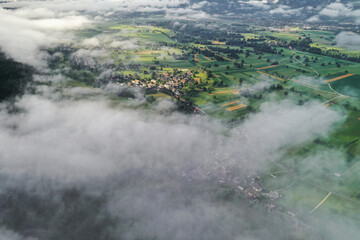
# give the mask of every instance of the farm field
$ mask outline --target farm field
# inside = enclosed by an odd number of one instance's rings
[[[360,94],[360,75],[356,74],[357,75],[344,75],[348,77],[341,78],[341,79],[329,82],[333,89],[342,94],[357,98],[359,98]]]
[[[260,60],[257,55],[247,57],[239,53],[240,58],[245,60],[246,65],[245,69],[236,69],[228,59],[222,63],[218,63],[219,67],[215,69],[211,68],[214,74],[214,80],[219,80],[234,88],[232,90],[220,88],[210,96],[217,97],[212,100],[207,97],[205,102],[196,99],[197,104],[205,111],[216,118],[232,120],[246,116],[242,108],[237,109],[236,105],[246,103],[251,110],[260,108],[261,103],[273,98],[280,100],[286,98],[296,101],[308,101],[312,100],[324,102],[332,102],[328,106],[332,108],[338,108],[350,102],[349,108],[358,108],[359,104],[357,100],[352,101],[350,97],[360,97],[359,86],[356,81],[360,68],[359,64],[347,61],[339,60],[324,56],[296,51],[283,49],[283,56],[268,54],[264,54]],[[281,201],[284,206],[301,212],[305,209],[310,213],[324,198],[330,191],[337,192],[344,192],[344,196],[332,194],[313,214],[319,217],[329,211],[335,212],[343,217],[358,219],[355,213],[359,211],[359,202],[347,199],[360,190],[349,187],[356,181],[349,172],[339,177],[345,181],[348,188],[338,184],[339,178],[334,175],[330,178],[325,175],[312,174],[310,178],[280,192],[284,196]],[[351,135],[339,129],[337,133],[328,139],[326,144],[345,145],[357,139],[360,133],[360,127],[358,117],[360,113],[355,112],[350,114],[344,124],[349,131],[353,131]],[[256,97],[261,94],[261,99],[245,99],[239,93],[243,85],[249,89],[259,83],[264,83],[269,85],[281,83],[284,89],[272,91],[254,91]],[[355,74],[330,83],[333,90],[323,81],[347,74]],[[357,159],[355,165],[349,169],[343,166],[333,170],[332,174],[343,171],[350,171],[360,165]],[[360,147],[355,144],[346,151],[358,157],[360,153]],[[266,184],[271,185],[273,181],[286,182],[287,175],[279,175],[276,179],[271,177]],[[235,79],[246,79],[240,86]],[[305,58],[310,59],[310,67],[306,66]],[[200,60],[199,63],[205,66],[209,62]],[[284,160],[283,164],[291,166],[291,162]],[[294,61],[291,57],[300,56],[298,61]],[[279,64],[270,65],[266,59]],[[224,111],[224,107],[230,108],[230,112]],[[312,64],[311,59],[318,59]],[[340,63],[341,67],[337,67],[336,63]],[[293,87],[296,92],[290,92]],[[330,181],[333,188],[329,188]],[[339,97],[338,93],[345,95]],[[287,97],[283,96],[286,91]]]
[[[86,1],[0,0],[0,81],[0,142],[0,190],[0,240],[250,240],[360,240],[360,0],[116,0]]]
[[[342,113],[344,120],[336,126],[330,135],[290,151],[276,163],[284,167],[290,171],[285,171],[276,165],[262,176],[264,187],[270,191],[278,190],[282,197],[279,203],[286,208],[293,209],[296,214],[304,211],[310,213],[331,191],[332,193],[320,207],[314,211],[314,215],[320,215],[327,211],[331,211],[341,215],[356,219],[354,212],[359,209],[358,196],[360,196],[359,179],[355,173],[360,167],[360,146],[357,140],[360,134],[360,64],[355,62],[283,47],[272,46],[270,50],[262,52],[248,46],[233,46],[216,39],[208,39],[211,45],[199,43],[182,43],[175,38],[181,33],[161,27],[147,26],[139,21],[136,25],[126,24],[110,24],[101,26],[102,31],[114,38],[119,38],[126,32],[126,41],[134,41],[134,47],[129,49],[119,47],[111,50],[115,71],[112,77],[130,79],[131,86],[150,89],[146,96],[154,101],[168,100],[188,103],[199,109],[200,113],[212,118],[232,128],[237,126],[247,119],[261,110],[263,103],[289,101],[301,106],[310,102],[317,102]],[[331,169],[314,169],[304,172],[296,158],[304,158],[318,147],[341,148],[349,159],[348,166],[334,164]],[[242,34],[247,41],[255,40],[263,36],[271,36],[289,41],[296,40],[300,37],[310,36],[317,46],[330,46],[335,36],[333,32],[296,29],[288,32],[280,32],[266,31]],[[95,32],[84,32],[84,37],[95,36]],[[80,77],[82,72],[76,72]],[[316,167],[322,163],[315,163]],[[284,182],[290,183],[284,186]]]

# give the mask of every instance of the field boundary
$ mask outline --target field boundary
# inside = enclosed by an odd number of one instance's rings
[[[236,101],[232,102],[221,105],[223,107],[229,106],[234,104],[239,103],[239,101]]]
[[[349,76],[353,76],[356,74],[348,74],[341,76],[328,80],[324,81],[328,83],[340,80],[346,78],[351,77]]]
[[[226,111],[230,111],[229,112],[244,108],[245,108],[248,106],[244,104],[240,104],[232,107],[227,108]]]
[[[238,91],[239,90],[230,90],[226,91],[218,92],[210,94],[211,95],[215,95],[227,93],[230,93]]]
[[[198,54],[194,54],[194,59],[196,62],[200,62],[200,60],[198,58]]]
[[[269,66],[258,68],[256,69],[258,70],[267,69],[277,67],[281,65],[271,65]]]
[[[257,72],[265,75],[269,77],[274,78],[281,81],[285,82],[286,80],[283,79],[269,74],[259,71],[257,71]]]

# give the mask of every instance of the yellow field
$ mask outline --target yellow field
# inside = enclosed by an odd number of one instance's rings
[[[234,111],[240,109],[245,108],[248,106],[244,104],[239,104],[241,105],[235,105],[237,106],[230,107],[225,110],[229,111]]]
[[[208,57],[204,56],[203,56],[206,60],[211,61],[212,59]]]
[[[271,68],[279,66],[280,65],[271,65],[266,67],[256,68],[259,70]]]
[[[195,54],[194,56],[194,60],[197,62],[199,62],[198,55],[199,54]]]
[[[327,83],[339,80],[349,77],[354,75],[356,74],[348,74],[335,78],[331,79],[326,81]]]
[[[227,44],[225,42],[213,41],[212,44],[223,45]]]
[[[234,104],[239,103],[239,101],[236,101],[232,102],[221,105],[223,107],[229,106]]]
[[[211,95],[216,95],[220,94],[229,93],[235,92],[238,90],[228,90],[230,91],[226,91],[218,92],[210,94]]]
[[[272,78],[274,78],[281,81],[285,82],[285,80],[281,78],[274,76],[271,75],[266,73],[260,72],[262,71],[256,71],[259,73],[263,74]]]
[[[200,84],[201,79],[199,78],[194,78],[194,80]]]

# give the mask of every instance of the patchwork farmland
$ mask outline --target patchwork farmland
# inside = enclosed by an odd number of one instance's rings
[[[293,47],[280,46],[279,41],[297,41],[305,35],[313,39],[312,46],[325,46],[329,49],[334,36],[333,32],[321,31],[297,30],[290,32],[260,31],[249,33],[238,33],[244,37],[241,42],[233,42],[218,38],[202,39],[198,37],[192,42],[188,42],[189,34],[165,28],[166,23],[160,22],[161,27],[149,26],[139,20],[135,27],[130,23],[101,26],[112,38],[120,38],[122,32],[128,32],[127,41],[136,42],[136,47],[132,49],[111,48],[111,57],[114,61],[112,79],[121,84],[140,89],[146,94],[145,107],[151,108],[150,102],[173,101],[180,110],[211,118],[232,129],[237,127],[261,111],[264,104],[276,102],[283,104],[291,102],[304,107],[314,102],[329,109],[340,112],[343,118],[333,129],[329,136],[319,136],[301,146],[287,151],[281,159],[274,163],[270,163],[269,171],[261,175],[261,182],[266,190],[277,190],[283,197],[278,201],[282,206],[296,211],[298,204],[309,213],[320,204],[313,213],[314,215],[329,211],[339,212],[352,218],[359,207],[360,188],[351,183],[359,181],[355,174],[360,167],[360,145],[358,141],[360,134],[360,63],[353,61],[299,50]],[[301,159],[306,159],[309,154],[315,152],[318,147],[335,149],[340,147],[348,159],[348,166],[338,166],[317,172],[316,168],[310,170],[312,178],[301,172]],[[75,72],[80,76],[92,76],[89,70],[83,71],[87,73]],[[114,100],[118,101],[119,96],[114,96]],[[197,33],[191,31],[191,36]],[[350,51],[342,50],[344,54]],[[337,204],[334,198],[342,204]]]

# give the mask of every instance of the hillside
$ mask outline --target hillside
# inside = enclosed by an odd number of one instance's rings
[[[18,63],[8,58],[0,51],[0,83],[1,81],[0,88],[0,101],[21,93],[23,92],[27,83],[32,79],[31,74],[32,76],[32,69],[26,65]]]

